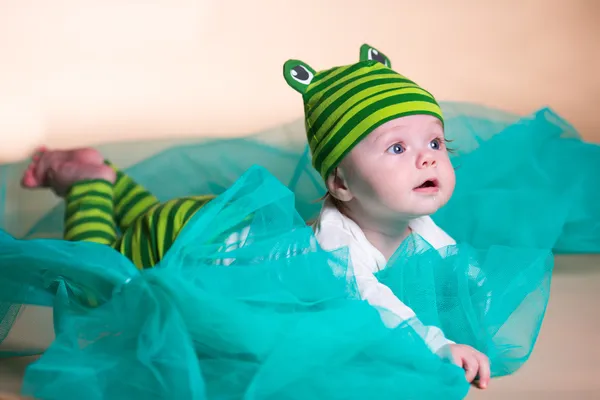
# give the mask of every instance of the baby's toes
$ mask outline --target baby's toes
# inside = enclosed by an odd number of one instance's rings
[[[34,162],[39,162],[39,161],[43,155],[47,152],[47,148],[43,146],[36,149],[35,153],[33,154],[32,158]]]
[[[26,170],[23,175],[21,181],[22,186],[30,188],[41,186],[40,185],[41,182],[36,178],[35,173],[35,166],[32,162]]]

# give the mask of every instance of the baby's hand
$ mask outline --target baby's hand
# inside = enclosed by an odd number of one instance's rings
[[[477,376],[478,380],[477,384],[479,388],[484,389],[488,386],[491,374],[489,360],[487,356],[471,347],[466,345],[454,344],[450,344],[450,349],[455,363],[463,368],[466,373],[466,378],[469,383],[472,383]]]

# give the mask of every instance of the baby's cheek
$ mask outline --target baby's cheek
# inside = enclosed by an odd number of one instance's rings
[[[389,190],[379,178],[371,177],[367,177],[369,178],[354,181],[351,189],[355,197],[361,201],[365,206],[370,207],[378,206],[381,203],[382,197],[386,197],[386,190]]]
[[[403,191],[406,191],[407,179],[401,177],[399,173],[402,169],[397,162],[389,164],[380,160],[372,160],[367,157],[364,157],[352,165],[348,170],[348,176],[352,181],[352,190],[357,197],[361,197],[365,202],[388,205],[397,203],[402,197]]]
[[[455,184],[456,178],[454,169],[449,160],[444,166],[443,170],[441,175],[442,175],[445,184],[450,187],[453,188]]]
[[[372,189],[372,195],[378,197],[382,204],[392,207],[397,206],[410,196],[410,192],[405,182],[397,176],[395,177],[387,177],[383,175],[377,178],[377,184]]]

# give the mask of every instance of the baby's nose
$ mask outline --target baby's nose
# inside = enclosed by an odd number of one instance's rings
[[[431,167],[436,166],[437,163],[435,157],[429,152],[424,152],[419,156],[418,163],[418,167],[423,168]]]

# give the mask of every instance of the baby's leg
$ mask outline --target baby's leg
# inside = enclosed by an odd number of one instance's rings
[[[158,199],[142,186],[137,183],[130,177],[106,160],[106,164],[110,166],[116,173],[116,180],[114,186],[114,205],[115,219],[119,229],[123,232],[127,230],[139,217],[145,214],[152,208],[159,204]]]
[[[113,183],[102,179],[92,179],[90,180],[83,180],[73,184],[65,198],[66,204],[64,228],[64,239],[71,241],[87,241],[109,245],[113,245],[117,239],[117,233],[115,223],[113,216]]]
[[[117,240],[117,234],[113,217],[113,186],[116,176],[115,172],[109,166],[105,165],[99,153],[91,149],[83,149],[64,151],[49,151],[42,148],[33,158],[32,162],[24,174],[22,181],[23,186],[27,188],[38,188],[45,187],[50,188],[58,195],[65,198],[66,203],[65,218],[65,228],[64,239],[72,241],[88,241],[102,244],[111,245]]]
[[[101,156],[94,149],[82,149],[66,151],[48,151],[42,148],[33,158],[32,162],[23,176],[22,185],[27,188],[39,188],[44,187],[51,188],[56,194],[65,198],[66,205],[64,221],[64,239],[71,241],[86,241],[111,246],[117,241],[117,233],[113,217],[113,187],[116,175],[112,168],[104,164]],[[82,304],[95,308],[100,302],[93,293],[84,290],[81,294],[77,295]]]
[[[109,168],[113,171],[108,173],[110,182],[114,182],[114,193],[113,214],[119,229],[123,232],[140,216],[146,213],[149,209],[158,204],[158,199],[109,162],[104,160],[103,156],[96,150],[91,148],[86,148],[64,151],[50,151],[42,148],[37,151],[22,180],[22,185],[27,188],[52,188],[60,197],[65,197],[70,186],[73,182],[62,182],[52,178],[57,168],[63,168],[67,165],[75,165],[75,169],[80,170],[82,165],[86,165],[86,169],[93,168],[101,170],[105,173]],[[57,178],[62,179],[62,175]]]

